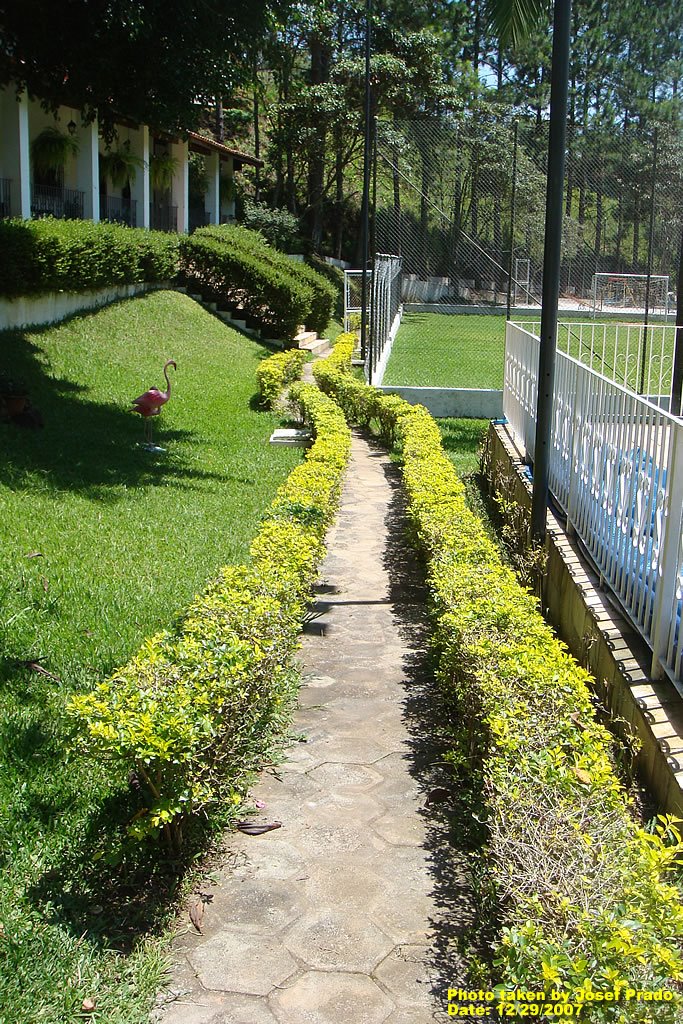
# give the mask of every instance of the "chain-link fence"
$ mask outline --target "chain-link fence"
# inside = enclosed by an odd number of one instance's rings
[[[383,378],[383,384],[467,388],[502,388],[505,318],[540,320],[547,155],[547,125],[473,119],[460,122],[438,119],[378,124],[374,178],[373,251],[401,257],[400,322]],[[565,322],[615,320],[674,322],[675,286],[683,213],[683,140],[679,128],[662,126],[650,136],[616,127],[568,134],[559,317]]]

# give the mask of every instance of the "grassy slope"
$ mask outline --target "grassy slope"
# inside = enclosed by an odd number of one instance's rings
[[[69,690],[90,686],[130,656],[145,636],[170,623],[220,564],[244,559],[262,510],[301,454],[267,444],[278,417],[253,409],[254,369],[264,352],[178,293],[156,293],[44,331],[0,335],[0,365],[28,380],[33,401],[45,418],[45,430],[33,432],[0,423],[3,475],[0,485],[0,794],[0,918],[5,956],[0,976],[0,1024],[55,1024],[77,1019],[83,997],[94,996],[107,1024],[146,1020],[146,1006],[158,983],[159,961],[153,944],[131,955],[139,927],[154,920],[157,910],[148,904],[151,893],[107,864],[106,843],[129,812],[126,779],[114,778],[105,766],[84,765],[72,752],[62,709]],[[153,384],[162,387],[161,365],[170,357],[178,361],[171,399],[155,425],[155,437],[168,448],[167,456],[153,456],[137,448],[144,426],[128,409],[129,400]],[[39,659],[52,677],[17,667],[18,661]]]

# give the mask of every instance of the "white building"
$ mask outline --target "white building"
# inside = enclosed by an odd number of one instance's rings
[[[116,140],[108,148],[98,133],[97,121],[84,126],[78,110],[61,105],[56,115],[44,111],[39,102],[8,88],[0,91],[0,216],[29,219],[49,215],[61,218],[117,221],[133,226],[186,233],[203,224],[219,224],[234,218],[233,174],[244,164],[262,166],[264,162],[191,131],[185,140],[123,119],[116,124]],[[41,146],[62,151],[47,167],[37,154]],[[197,155],[192,164],[199,173],[191,190],[190,153]],[[124,168],[118,175],[110,173],[112,154]],[[129,162],[130,174],[125,172],[125,161]],[[197,180],[203,193],[197,195]]]

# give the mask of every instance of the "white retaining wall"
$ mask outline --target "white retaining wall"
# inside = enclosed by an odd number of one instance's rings
[[[420,404],[425,406],[434,418],[444,418],[448,417],[463,418],[500,419],[503,414],[503,391],[494,389],[473,389],[426,387],[382,386],[378,389],[387,394],[397,394],[412,405]]]
[[[13,298],[0,298],[0,330],[44,325],[58,322],[75,313],[98,308],[118,300],[131,297],[149,291],[172,287],[169,283],[138,283],[125,285],[116,285],[101,289],[93,289],[76,292],[51,292]]]

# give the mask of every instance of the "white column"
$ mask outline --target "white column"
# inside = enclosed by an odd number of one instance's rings
[[[149,229],[150,223],[150,181],[149,176],[150,148],[149,129],[147,125],[140,125],[138,129],[130,132],[131,151],[142,160],[142,166],[136,170],[135,178],[131,183],[131,199],[135,201],[136,226]]]
[[[76,168],[77,179],[76,188],[84,192],[84,219],[88,219],[98,223],[100,218],[99,159],[99,141],[97,119],[90,124],[83,126],[79,133],[79,149]]]
[[[183,141],[172,144],[171,151],[177,162],[172,188],[172,203],[177,206],[177,226],[178,232],[187,234],[189,230],[189,165],[188,156],[189,152],[188,143]]]
[[[10,211],[12,216],[31,219],[31,177],[30,154],[29,113],[29,100],[24,92],[17,99],[10,87],[0,97],[2,108],[2,136],[4,172],[2,176],[11,180]]]
[[[211,224],[220,224],[220,154],[216,151],[205,158],[207,170],[207,178],[208,184],[206,198],[206,205]]]

